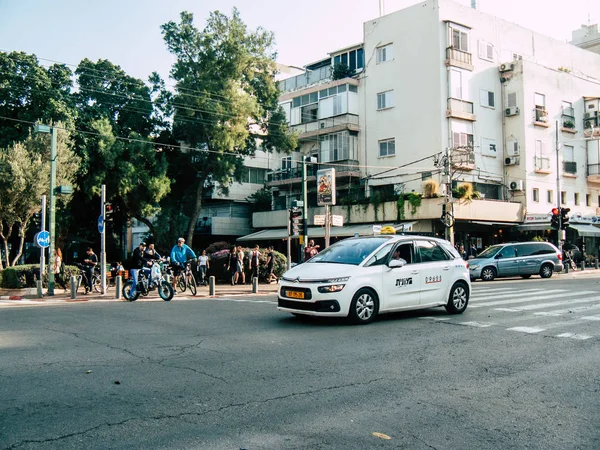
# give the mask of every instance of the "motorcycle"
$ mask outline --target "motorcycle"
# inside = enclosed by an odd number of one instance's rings
[[[170,301],[174,295],[174,289],[163,274],[163,267],[160,261],[154,261],[150,270],[140,269],[138,273],[138,279],[135,292],[132,296],[131,291],[133,287],[133,280],[127,281],[123,287],[122,292],[124,298],[128,301],[136,301],[140,295],[144,296],[148,296],[151,290],[157,289],[160,297],[165,301]]]

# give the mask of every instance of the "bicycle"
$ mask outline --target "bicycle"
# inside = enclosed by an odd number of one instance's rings
[[[181,292],[185,292],[189,288],[191,294],[194,296],[197,294],[197,284],[191,268],[191,262],[194,260],[188,260],[184,265],[184,267],[176,276],[174,281],[176,286]]]
[[[86,270],[87,266],[86,265],[79,263],[74,264],[79,268],[80,272],[77,278],[77,283],[76,292],[78,291],[82,283],[84,284],[86,294],[88,291],[88,279]],[[101,276],[98,272],[98,268],[95,266],[92,279],[92,285],[95,292],[99,293],[101,292],[102,284]]]

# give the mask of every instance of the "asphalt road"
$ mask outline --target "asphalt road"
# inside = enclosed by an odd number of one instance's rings
[[[386,316],[367,326],[352,326],[342,321],[297,319],[277,311],[274,297],[158,301],[78,303],[0,308],[0,448],[37,449],[125,448],[146,449],[515,449],[600,449],[600,382],[598,371],[600,332],[600,277],[562,278],[476,282],[469,309],[461,316],[448,316],[442,308]]]

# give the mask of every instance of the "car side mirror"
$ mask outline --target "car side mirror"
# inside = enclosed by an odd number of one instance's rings
[[[498,254],[493,258],[498,259],[502,258],[502,254],[500,253]]]
[[[402,267],[406,264],[405,262],[400,260],[393,259],[389,261],[388,266],[390,268],[397,268]]]

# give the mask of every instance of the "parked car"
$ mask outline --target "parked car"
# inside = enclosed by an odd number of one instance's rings
[[[278,309],[292,314],[333,317],[348,317],[358,324],[367,324],[381,313],[444,306],[450,314],[460,314],[466,309],[471,289],[467,264],[448,241],[432,237],[380,235],[376,236],[345,239],[323,250],[306,262],[295,267],[283,274],[278,294]]]
[[[563,271],[563,257],[559,249],[549,242],[524,242],[522,243],[509,243],[490,246],[473,259],[469,260],[469,269],[471,281],[480,278],[484,281],[491,281],[498,277],[520,276],[527,279],[533,275],[539,275],[543,278],[550,278],[554,272]]]

